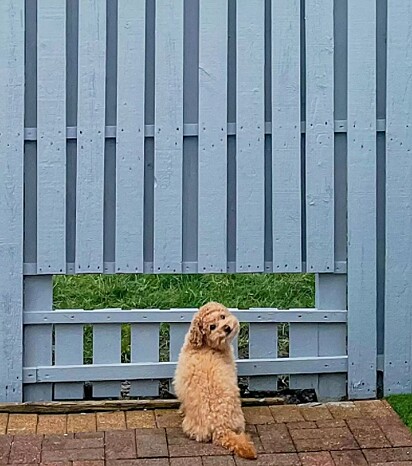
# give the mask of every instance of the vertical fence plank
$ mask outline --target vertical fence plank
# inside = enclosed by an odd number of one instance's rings
[[[121,362],[121,325],[117,324],[98,324],[93,326],[93,364],[116,364]],[[96,398],[105,398],[109,397],[118,398],[120,395],[120,382],[108,382],[97,382],[93,383],[93,396]]]
[[[306,0],[305,21],[306,29],[306,231],[307,253],[307,271],[312,272],[332,272],[334,268],[334,52],[333,11],[333,3],[329,0]]]
[[[1,221],[0,226],[0,385],[0,401],[17,402],[22,401],[22,352],[23,276],[23,174],[24,94],[24,0],[5,0],[0,3],[0,202]]]
[[[144,362],[159,362],[159,340],[160,324],[146,324],[140,325],[131,325],[131,363]],[[159,396],[159,380],[146,380],[144,381],[136,381],[132,382],[131,391],[132,396]]]
[[[76,205],[76,272],[87,273],[98,273],[103,271],[103,209],[105,122],[106,25],[106,0],[81,0],[79,4],[79,46],[78,61],[79,65],[78,82],[78,114],[77,137],[77,182]]]
[[[117,118],[116,153],[116,272],[143,272],[143,223],[144,183],[144,139],[145,65],[145,0],[122,0],[118,5],[118,52],[117,75]],[[133,212],[130,211],[130,205],[133,205]]]
[[[68,365],[79,365],[83,364],[83,325],[60,324],[55,326],[55,365],[59,365],[63,366]],[[84,383],[79,383],[71,382],[69,383],[56,383],[54,389],[54,398],[57,400],[82,400],[84,395]]]
[[[337,275],[331,274],[319,274],[316,278],[316,308],[320,310],[326,310],[331,309],[342,310],[347,308],[346,297],[346,275],[342,274]],[[319,329],[318,332],[318,356],[342,356],[347,354],[347,326],[344,324],[318,324]],[[318,396],[321,401],[338,400],[346,396],[347,392],[346,381],[346,374],[319,374]]]
[[[300,0],[288,0],[276,1],[272,0],[272,180],[273,206],[272,210],[273,220],[273,270],[277,272],[300,272],[302,267],[301,246],[301,124],[300,79]]]
[[[170,325],[170,340],[169,346],[170,352],[169,359],[172,363],[177,361],[182,347],[184,342],[185,336],[188,330],[189,330],[190,324],[184,323],[174,323]],[[173,392],[173,388],[172,384],[168,384],[170,385],[170,391]]]
[[[228,0],[200,0],[199,56],[199,161],[198,260],[199,271],[222,272],[227,270],[227,138],[227,45],[228,23]]]
[[[237,199],[236,222],[237,235],[236,240],[236,271],[241,272],[258,272],[264,270],[264,96],[264,66],[265,60],[264,25],[265,3],[260,0],[237,1],[236,10],[237,22],[236,77],[237,81],[236,98],[236,167]]]
[[[254,323],[249,325],[249,358],[254,359],[265,358],[263,359],[277,358],[278,354],[278,341],[277,334],[278,328],[277,324],[266,324]],[[249,381],[249,390],[269,390],[276,391],[278,378],[277,376],[259,376],[251,377]]]
[[[315,323],[301,323],[291,323],[289,329],[289,353],[290,357],[304,357],[317,356],[318,354],[319,336],[319,324]],[[291,389],[306,389],[310,388],[315,389],[317,394],[319,387],[319,377],[317,374],[309,375],[291,375],[289,384]]]
[[[38,0],[37,5],[37,160],[37,272],[41,274],[61,273],[66,271],[66,165],[66,10],[66,0]]]
[[[23,351],[24,349],[23,363],[23,367],[52,366],[52,325],[25,325],[24,330]],[[25,315],[31,312],[52,310],[53,300],[53,279],[52,275],[46,275],[42,276],[29,276],[24,278],[24,311]],[[24,388],[24,401],[52,401],[53,398],[52,383],[42,383],[40,384],[27,384]]]
[[[376,186],[376,0],[350,0],[348,4],[348,126],[347,140],[348,154],[348,312],[348,397],[353,398],[370,398],[376,396],[376,381],[377,375],[376,366],[377,348],[376,319]]]
[[[412,67],[411,53],[412,47],[412,10],[409,2],[388,2],[387,87],[387,111],[386,120],[387,124],[386,145],[386,266],[385,331],[384,346],[385,350],[384,389],[386,394],[411,393],[411,342],[412,322],[411,315],[412,289],[410,281],[412,274],[412,250],[411,245],[412,219],[412,156],[412,89],[411,85]]]
[[[183,153],[183,0],[156,0],[155,53],[155,144],[154,215],[154,271],[174,273],[182,271],[182,177]]]

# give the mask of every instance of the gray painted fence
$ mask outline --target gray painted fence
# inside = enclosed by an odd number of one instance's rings
[[[282,311],[267,309],[237,311],[248,327],[249,343],[247,358],[239,361],[239,370],[253,389],[275,389],[279,375],[289,375],[291,388],[315,388],[322,399],[373,398],[382,382],[385,393],[412,392],[411,336],[412,200],[412,7],[407,1],[361,0],[1,0],[0,11],[0,401],[83,399],[85,382],[93,383],[93,397],[119,396],[120,381],[131,379],[133,396],[157,395],[160,380],[170,378],[193,310],[53,310],[52,274],[113,273],[316,272],[316,309]],[[130,327],[131,361],[121,361],[121,336],[125,323]],[[159,362],[159,331],[169,324],[168,361]],[[290,331],[287,358],[279,352],[278,327],[286,323]],[[84,361],[84,334],[92,325],[93,361]]]

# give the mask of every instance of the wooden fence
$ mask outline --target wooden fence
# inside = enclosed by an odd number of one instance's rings
[[[353,0],[1,0],[0,11],[0,401],[83,399],[85,382],[92,383],[95,397],[119,396],[120,381],[130,378],[134,395],[157,395],[160,380],[170,378],[192,310],[53,310],[53,274],[114,273],[219,273],[224,272],[315,273],[317,278],[316,309],[283,311],[264,309],[238,311],[241,320],[249,324],[248,358],[238,362],[241,376],[249,377],[251,388],[275,388],[278,374],[289,374],[291,388],[314,387],[322,399],[373,398],[382,385],[386,393],[411,392],[412,212],[412,7],[407,1]],[[120,342],[122,323],[131,327],[131,362],[121,362]],[[162,323],[170,325],[168,361],[159,362],[159,330]],[[289,324],[289,354],[279,358],[276,329],[283,323]],[[84,327],[93,325],[93,364],[84,364]]]

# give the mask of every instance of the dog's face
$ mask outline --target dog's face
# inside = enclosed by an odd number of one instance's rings
[[[236,317],[224,306],[218,303],[211,303],[205,304],[193,318],[189,335],[189,341],[191,345],[197,348],[204,346],[208,346],[215,349],[223,349],[229,345],[239,332],[239,323]]]

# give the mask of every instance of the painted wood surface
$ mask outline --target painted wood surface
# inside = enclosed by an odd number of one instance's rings
[[[333,3],[328,0],[306,0],[305,4],[306,60],[306,212],[306,240],[307,268],[308,272],[331,272],[334,267],[334,107],[334,44],[333,21]]]
[[[154,272],[172,273],[181,272],[182,268],[182,180],[183,158],[183,0],[156,0],[156,8],[155,87],[154,189]]]
[[[145,67],[145,0],[132,0],[118,2],[118,51],[117,74],[117,112],[116,145],[116,241],[115,249],[117,272],[134,273],[143,271],[144,196],[144,164]],[[133,212],[129,211],[132,204]]]
[[[347,136],[348,196],[348,351],[349,357],[348,390],[350,398],[370,398],[376,396],[377,326],[377,272],[376,253],[377,249],[376,236],[377,215],[376,210],[377,184],[376,107],[376,3],[372,0],[348,1],[348,132]]]
[[[301,22],[300,0],[272,0],[272,45],[272,61],[271,66],[272,78],[272,210],[273,250],[273,270],[277,272],[298,272],[302,271],[301,240],[301,87],[300,75],[301,67],[300,46]]]
[[[198,191],[199,200],[198,213],[198,272],[204,271],[225,272],[227,268],[227,68],[228,0],[200,0],[199,25],[199,114],[198,137],[199,170]],[[213,206],[220,206],[216,210]]]
[[[238,1],[236,11],[236,77],[237,81],[236,96],[236,272],[261,272],[264,268],[264,115],[264,2],[259,0]]]
[[[410,240],[412,228],[412,186],[410,181],[412,174],[412,119],[411,115],[412,103],[412,63],[411,59],[412,35],[412,9],[408,3],[389,2],[387,13],[388,31],[387,60],[387,96],[386,173],[386,241],[385,298],[384,383],[385,394],[408,393],[412,392],[411,369],[411,345],[412,323],[410,306],[412,295],[410,280],[412,269],[412,249]]]
[[[38,0],[37,6],[37,162],[37,269],[39,274],[65,273],[66,265],[66,4],[65,0]]]
[[[76,216],[76,271],[84,273],[98,273],[103,271],[103,256],[104,162],[105,124],[106,23],[106,0],[82,0],[79,4],[78,67],[77,152]]]
[[[0,400],[14,402],[22,401],[22,353],[23,331],[22,325],[23,303],[23,172],[24,154],[23,150],[24,124],[24,18],[24,0],[8,0],[0,2],[0,209],[1,213],[0,232],[0,394]]]

